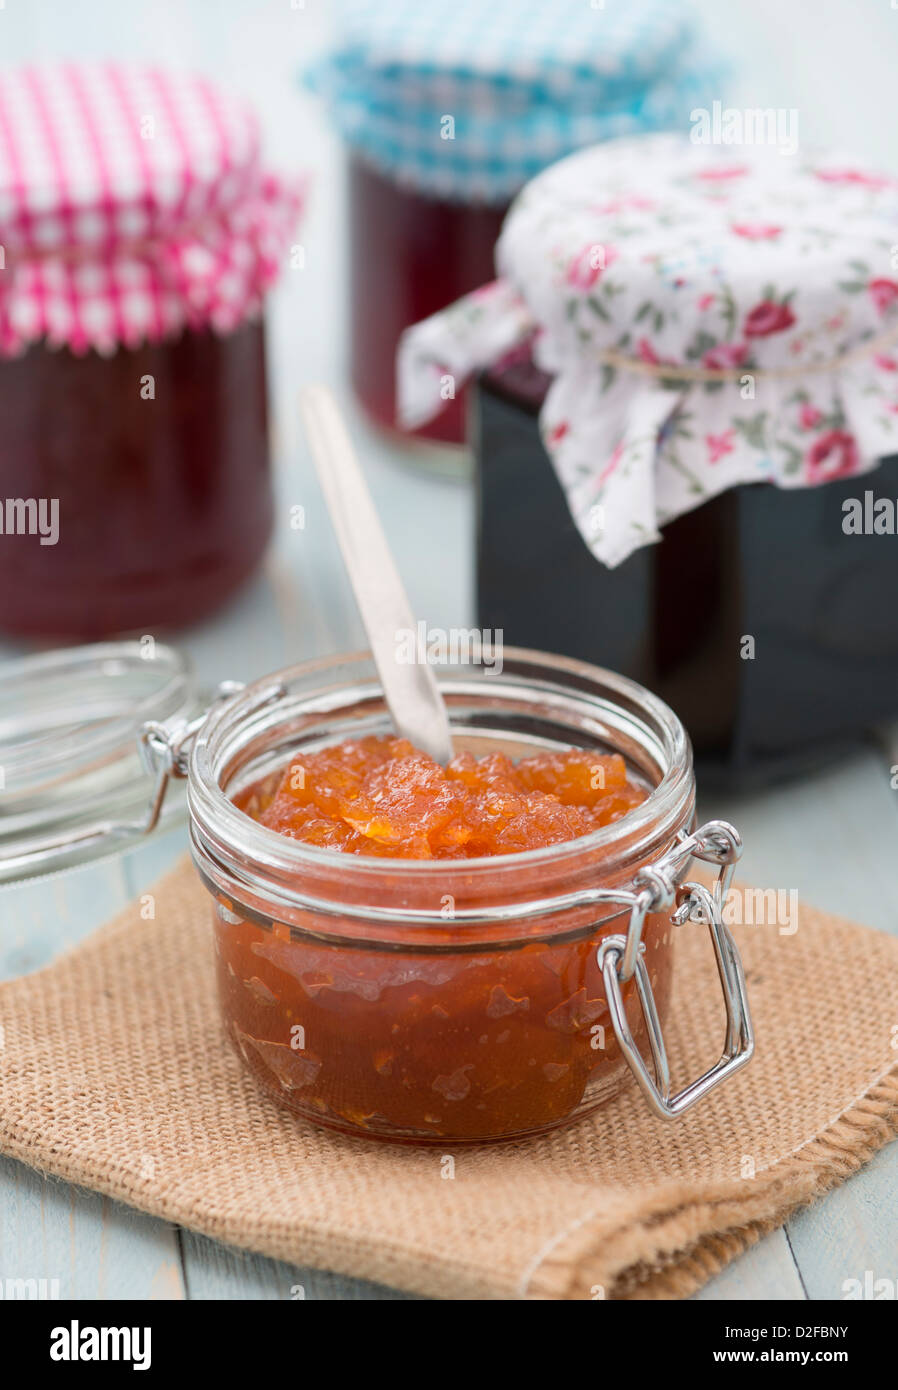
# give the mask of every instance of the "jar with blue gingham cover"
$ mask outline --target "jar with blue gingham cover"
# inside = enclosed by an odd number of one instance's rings
[[[333,49],[305,75],[307,84],[323,98],[350,149],[350,300],[352,308],[351,371],[358,396],[376,422],[396,429],[393,363],[400,332],[491,277],[493,249],[508,202],[536,173],[576,149],[612,137],[687,125],[691,108],[720,96],[721,66],[709,51],[684,0],[366,0],[342,0]],[[464,436],[460,400],[420,433],[456,443]]]

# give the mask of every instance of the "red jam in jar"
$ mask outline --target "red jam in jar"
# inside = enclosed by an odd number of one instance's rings
[[[86,639],[121,632],[159,632],[187,625],[210,613],[247,579],[261,561],[272,529],[273,507],[268,445],[263,325],[257,321],[222,337],[211,330],[186,332],[174,341],[119,350],[110,357],[33,346],[23,356],[0,362],[0,498],[53,498],[58,505],[58,535],[52,545],[25,531],[0,537],[0,587],[4,595],[0,627],[19,637]],[[154,380],[154,399],[142,399],[139,384],[149,375]]]
[[[420,1142],[481,1141],[546,1130],[593,1106],[621,1086],[625,1065],[611,1027],[596,945],[615,927],[582,913],[562,931],[550,908],[509,947],[472,946],[469,927],[453,926],[451,895],[441,894],[441,924],[428,928],[426,941],[373,949],[295,934],[287,923],[259,924],[219,894],[216,927],[219,985],[229,1032],[252,1072],[280,1102],[329,1127],[376,1137]],[[461,751],[445,769],[401,739],[372,736],[306,754],[239,793],[235,803],[253,819],[280,834],[346,855],[382,856],[387,896],[404,905],[400,867],[410,860],[445,859],[447,868],[562,845],[622,820],[648,797],[648,790],[630,778],[622,756],[578,749],[536,754],[513,762],[501,752],[479,757]],[[648,916],[643,937],[658,1007],[665,1010],[670,980],[669,918],[662,914]],[[622,988],[633,1033],[644,1041],[632,980]],[[334,922],[320,918],[326,934]]]
[[[349,185],[351,346],[351,372],[354,389],[372,421],[390,430],[397,429],[395,360],[402,331],[448,305],[492,278],[494,249],[507,206],[445,200],[403,187],[356,155],[350,159]],[[466,434],[464,393],[460,391],[455,399],[449,400],[439,417],[416,432],[420,437],[443,443],[463,443]]]

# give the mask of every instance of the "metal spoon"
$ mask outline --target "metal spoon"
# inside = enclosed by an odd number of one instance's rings
[[[316,384],[302,389],[300,396],[301,410],[314,463],[371,648],[389,709],[398,734],[443,765],[454,756],[449,719],[432,667],[428,663],[401,664],[397,659],[399,632],[418,631],[411,608],[350,438],[331,391]]]

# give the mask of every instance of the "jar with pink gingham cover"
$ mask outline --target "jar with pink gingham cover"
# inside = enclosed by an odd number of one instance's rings
[[[263,320],[264,296],[289,260],[302,200],[302,180],[271,174],[262,161],[259,120],[245,102],[204,79],[153,68],[66,65],[14,69],[0,74],[0,438],[0,587],[6,595],[0,626],[22,636],[94,637],[121,631],[169,629],[194,621],[219,605],[257,566],[270,536],[272,508],[267,432]]]

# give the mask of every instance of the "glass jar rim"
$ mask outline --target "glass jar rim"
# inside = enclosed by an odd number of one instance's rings
[[[493,696],[503,691],[520,699],[528,688],[540,695],[566,696],[605,715],[615,709],[623,724],[640,730],[660,764],[660,776],[644,802],[621,819],[576,839],[504,855],[455,860],[392,859],[385,856],[350,855],[285,836],[253,820],[237,807],[226,787],[240,753],[259,748],[287,714],[318,719],[341,710],[340,696],[350,694],[363,703],[378,702],[383,719],[384,700],[370,653],[360,652],[308,661],[257,681],[210,713],[190,748],[188,796],[194,854],[202,868],[204,860],[255,893],[277,881],[277,897],[301,908],[309,900],[289,885],[290,875],[323,873],[357,882],[383,880],[385,875],[413,890],[457,880],[499,879],[509,884],[519,873],[549,865],[559,869],[627,842],[634,845],[663,838],[666,825],[671,840],[695,801],[691,746],[681,721],[663,701],[632,680],[576,659],[506,646],[502,675],[492,675],[481,667],[436,664],[436,675],[452,711],[454,697],[470,696],[473,684]],[[290,686],[310,684],[304,694],[290,696]],[[351,686],[361,667],[363,684]],[[360,736],[349,729],[343,736]]]

